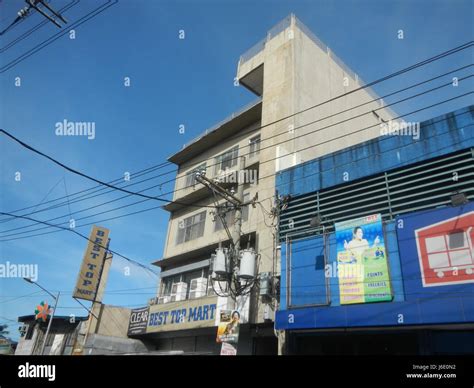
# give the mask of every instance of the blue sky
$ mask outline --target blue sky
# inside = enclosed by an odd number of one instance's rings
[[[101,14],[78,27],[75,39],[70,39],[67,34],[0,74],[0,126],[35,147],[72,167],[105,181],[161,163],[185,143],[255,98],[248,90],[233,85],[239,56],[265,36],[267,31],[292,11],[352,69],[368,82],[473,39],[472,1],[407,1],[221,1],[121,0]],[[55,185],[46,201],[94,186],[92,182],[68,173],[50,162],[25,150],[3,137],[0,141],[1,167],[1,185],[0,210],[8,212],[38,204]],[[39,283],[50,290],[62,292],[59,314],[87,315],[71,297],[86,242],[72,233],[62,232],[1,242],[0,262],[39,264]],[[111,230],[111,248],[135,260],[147,264],[161,257],[166,236],[168,214],[161,209],[99,223]],[[157,278],[132,265],[129,277],[124,275],[125,260],[115,256],[107,287],[106,303],[129,306],[144,305],[156,292]],[[38,289],[20,279],[0,279],[0,322],[11,323],[12,337],[18,337],[14,322],[19,315],[32,314],[40,300],[51,300],[41,293],[30,295]],[[376,87],[378,94],[384,94],[472,62],[472,49],[447,58]],[[1,51],[0,68],[59,31],[55,26],[49,23],[15,45]],[[64,120],[96,122],[96,136],[93,141],[83,137],[61,137],[55,135],[55,123]],[[445,90],[393,108],[396,112],[404,113],[473,89],[472,79],[456,89]],[[0,41],[2,49],[43,19],[33,13],[28,19],[4,35]],[[102,0],[79,0],[63,15],[72,23],[99,5]],[[473,103],[465,98],[422,112],[409,120],[423,120]],[[0,27],[5,28],[24,4],[22,0],[0,1]],[[96,221],[159,205],[155,200],[85,219],[77,224]],[[70,217],[68,205],[31,216],[43,220],[59,217],[56,222],[67,222]],[[125,195],[117,192],[69,205],[73,212]],[[128,197],[117,202],[78,214],[73,219],[135,202],[141,198]],[[0,224],[0,236],[24,230],[4,231],[31,224],[23,219]],[[137,191],[172,178],[171,173],[130,188]],[[145,192],[149,195],[159,195],[172,189],[169,183]],[[72,0],[51,0],[51,5],[58,9],[68,4]],[[146,175],[141,179],[174,170],[168,167]],[[76,229],[88,236],[90,225]],[[131,87],[124,87],[124,77],[130,77]],[[404,40],[397,39],[397,32],[404,30]],[[179,30],[184,30],[186,39],[178,39]],[[18,170],[23,178],[18,183],[14,178]],[[15,77],[21,77],[21,87],[15,86]],[[185,134],[179,134],[178,127],[185,124]]]

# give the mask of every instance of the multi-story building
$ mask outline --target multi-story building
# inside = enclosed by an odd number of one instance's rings
[[[196,180],[196,172],[204,171],[208,179],[220,179],[222,187],[235,190],[237,184],[226,178],[233,172],[248,179],[243,184],[244,204],[254,200],[255,206],[247,205],[242,210],[241,247],[253,247],[258,254],[257,267],[257,279],[269,276],[276,285],[280,270],[275,232],[271,224],[274,216],[271,212],[275,201],[275,175],[277,171],[301,164],[306,161],[379,136],[381,121],[394,119],[394,115],[369,88],[361,88],[363,82],[294,16],[290,15],[270,30],[264,39],[240,57],[237,70],[237,78],[240,84],[258,96],[258,100],[207,131],[168,159],[178,166],[173,202],[164,207],[170,215],[163,257],[154,263],[161,268],[161,280],[157,296],[150,302],[151,306],[132,312],[129,334],[145,341],[152,341],[156,350],[181,350],[198,353],[218,353],[220,348],[215,342],[217,313],[220,309],[237,308],[242,313],[238,354],[277,354],[277,338],[274,331],[274,321],[276,302],[274,289],[263,295],[258,281],[249,297],[238,298],[236,304],[218,290],[216,296],[216,284],[211,279],[210,257],[220,245],[229,247],[230,239],[220,218],[216,216],[214,206],[225,202]],[[233,227],[234,215],[232,211],[226,213],[227,226]],[[342,94],[348,94],[327,104],[322,103]],[[337,118],[328,117],[338,112]]]

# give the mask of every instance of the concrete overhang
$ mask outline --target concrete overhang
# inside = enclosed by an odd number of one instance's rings
[[[185,146],[182,150],[169,157],[167,160],[177,165],[180,165],[200,154],[211,147],[225,140],[242,131],[242,129],[247,127],[261,120],[261,116],[262,102],[259,100],[243,110],[234,114],[215,127],[207,131],[199,137],[195,139],[189,144]]]
[[[200,201],[209,198],[209,189],[204,186],[199,186],[195,190],[171,202],[161,207],[165,210],[169,212],[175,212],[192,204],[196,204]],[[236,185],[232,182],[221,182],[220,186],[224,188],[228,188],[228,189]],[[245,168],[249,168],[253,166],[258,163],[258,160],[253,160],[251,165],[250,165]],[[200,206],[196,205],[196,209]]]
[[[263,81],[264,65],[262,64],[252,70],[239,78],[238,79],[239,83],[258,96],[262,97],[263,93]],[[240,74],[239,72],[238,78]]]
[[[209,254],[210,255],[218,247],[218,243],[214,243],[216,244],[207,245],[204,247],[199,248],[189,251],[173,256],[165,258],[160,259],[151,263],[159,267],[160,267],[162,271],[174,268],[186,264],[193,259]]]
[[[25,322],[36,321],[36,316],[34,315],[26,315],[24,316],[19,316],[18,318],[18,322],[23,323]],[[53,321],[54,322],[69,322],[71,318],[70,316],[54,316]],[[75,321],[84,321],[88,320],[89,316],[80,316],[78,317],[74,317]]]
[[[169,212],[174,212],[188,205],[192,204],[209,197],[209,192],[206,186],[202,186],[197,188],[197,189],[182,197],[180,197],[175,201],[169,203],[161,207],[165,210]]]

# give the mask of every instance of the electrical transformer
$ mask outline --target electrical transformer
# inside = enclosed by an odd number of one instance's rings
[[[251,248],[249,249],[245,249],[240,252],[240,266],[239,277],[243,279],[248,280],[253,279],[255,276],[256,252]]]
[[[212,254],[213,264],[213,271],[216,275],[220,276],[224,276],[231,272],[230,264],[228,260],[228,249],[226,248],[218,248],[217,247],[216,252],[213,256]]]

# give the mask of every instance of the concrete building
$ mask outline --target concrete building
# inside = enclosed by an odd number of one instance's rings
[[[126,337],[127,333],[130,309],[102,304],[93,313],[98,319],[91,315],[78,317],[68,316],[54,316],[50,331],[46,340],[44,355],[89,355],[112,354],[134,354],[148,351],[145,345],[140,341]],[[22,335],[15,351],[15,355],[40,355],[48,322],[37,322],[34,315],[18,317],[18,321],[23,323]]]
[[[393,354],[427,355],[473,354],[474,347],[474,105],[420,123],[419,136],[397,135],[382,136],[306,162],[278,173],[276,182],[279,193],[292,196],[279,218],[279,241],[281,245],[281,298],[276,320],[276,330],[286,332],[285,353],[291,354],[334,355]],[[346,276],[340,269],[363,267],[362,275]],[[358,238],[360,246],[365,246],[360,257],[349,245]],[[344,181],[344,173],[349,173],[350,179]],[[363,231],[363,238],[355,236]]]
[[[71,355],[73,351],[81,325],[89,318],[85,317],[74,317],[74,320],[69,316],[54,316],[44,350],[44,355]],[[15,355],[40,355],[48,322],[37,322],[34,315],[28,315],[17,318],[19,322],[23,323],[20,339],[16,348]]]
[[[378,97],[369,89],[364,89],[315,108],[310,108],[334,97],[360,88],[364,83],[292,14],[268,31],[265,38],[240,57],[237,70],[239,83],[258,96],[258,100],[207,131],[168,159],[178,166],[173,202],[165,206],[170,215],[163,257],[154,263],[161,268],[161,280],[157,296],[148,307],[137,311],[131,320],[131,335],[152,343],[156,350],[181,350],[192,353],[218,353],[220,348],[215,341],[217,312],[232,305],[231,299],[215,295],[211,282],[210,258],[220,243],[228,247],[230,239],[211,208],[216,203],[213,194],[195,179],[195,172],[205,170],[207,178],[220,179],[222,187],[235,188],[237,184],[226,178],[234,173],[256,178],[244,182],[244,203],[257,197],[267,212],[275,205],[275,173],[315,158],[379,136],[381,120],[389,121],[396,116],[379,101],[373,101]],[[277,343],[274,328],[276,300],[273,292],[263,297],[256,286],[250,296],[236,301],[243,317],[237,354],[277,354]],[[243,248],[248,244],[259,253],[257,266],[259,279],[266,273],[276,282],[280,272],[274,229],[270,225],[273,218],[259,206],[244,206],[241,244]],[[194,320],[177,320],[180,311],[197,311],[208,311]],[[228,225],[232,227],[234,215],[228,212]],[[358,114],[362,115],[349,123],[343,121]],[[347,110],[335,118],[321,118]],[[362,108],[352,108],[366,102]]]

